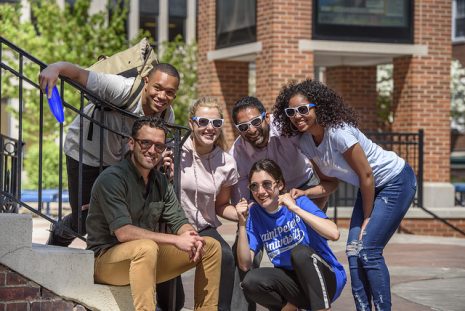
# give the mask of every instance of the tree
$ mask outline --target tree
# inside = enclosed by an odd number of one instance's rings
[[[174,41],[163,43],[163,53],[160,57],[160,62],[168,63],[177,68],[181,77],[180,87],[177,93],[177,96],[173,106],[175,113],[176,123],[178,124],[187,126],[188,122],[188,109],[192,101],[197,98],[197,57],[197,47],[195,43],[188,44],[183,41],[182,37],[178,35]]]
[[[392,72],[393,68],[392,64],[386,64],[377,66],[377,89],[378,93],[376,101],[377,109],[377,115],[380,122],[380,126],[381,130],[389,130],[394,120],[393,117],[392,105],[393,99],[393,85]]]
[[[462,133],[465,133],[465,69],[458,60],[453,60],[451,67],[451,73],[452,77],[451,82],[451,108],[452,128]]]
[[[65,60],[86,67],[94,63],[99,55],[110,55],[128,47],[126,36],[125,25],[127,14],[127,6],[118,4],[108,5],[108,11],[92,14],[88,14],[91,0],[77,0],[71,8],[67,3],[64,10],[60,9],[55,0],[31,0],[32,17],[30,22],[21,18],[21,9],[19,5],[5,4],[0,4],[0,32],[2,36],[41,61],[47,64],[61,60]],[[28,149],[35,150],[39,142],[39,132],[43,131],[43,142],[55,142],[59,133],[59,125],[49,111],[45,100],[42,129],[39,122],[40,92],[24,80],[23,95],[22,135]],[[2,98],[18,98],[18,79],[3,69],[2,74]],[[7,64],[15,70],[19,70],[18,54],[10,49],[3,49],[2,54],[2,61]],[[23,71],[26,78],[36,83],[41,68],[25,59]],[[64,93],[66,102],[74,106],[78,106],[80,102],[78,93],[67,87]],[[39,162],[37,158],[26,155],[25,160],[25,166],[28,177],[36,176],[37,172],[31,170],[36,170],[37,165],[29,161]],[[57,167],[58,162],[48,157],[43,157],[43,167],[55,167],[54,173],[58,171]],[[58,178],[56,173],[55,178],[44,180],[43,187],[58,187]],[[65,112],[65,127],[72,121],[74,114]],[[30,177],[28,187],[37,187],[37,181]],[[43,149],[58,148],[57,144],[46,143]],[[18,109],[9,109],[13,116],[18,117]],[[51,155],[58,153],[44,149],[43,154]]]
[[[115,0],[109,0],[108,11],[92,14],[88,13],[91,0],[77,0],[72,7],[67,4],[64,10],[60,9],[54,0],[31,0],[32,21],[21,21],[20,5],[0,4],[0,34],[31,55],[47,64],[62,60],[77,64],[85,69],[96,61],[99,55],[111,55],[127,48],[128,44],[125,27],[128,5],[115,4]],[[37,188],[38,155],[39,133],[43,130],[43,168],[50,176],[43,179],[42,187],[47,188],[58,187],[58,142],[59,125],[49,111],[45,100],[43,115],[44,120],[43,127],[39,127],[40,92],[26,83],[23,92],[23,139],[26,143],[28,150],[24,159],[24,167],[29,178],[26,187]],[[180,36],[172,42],[163,43],[163,55],[159,56],[160,61],[172,64],[180,71],[181,83],[174,105],[176,123],[187,126],[187,112],[189,104],[197,97],[196,88],[197,77],[196,70],[196,43],[186,44]],[[3,69],[2,74],[2,98],[18,98],[18,80]],[[2,61],[18,71],[18,54],[10,50],[2,50]],[[71,87],[65,86],[65,101],[77,108],[80,104],[80,95]],[[36,82],[40,69],[37,65],[26,63],[24,69],[24,75],[32,81]],[[65,129],[76,115],[65,111]],[[143,35],[149,35],[140,31],[133,43],[138,42]],[[18,118],[18,109],[9,109],[13,116]],[[64,172],[64,185],[66,185],[65,170]]]

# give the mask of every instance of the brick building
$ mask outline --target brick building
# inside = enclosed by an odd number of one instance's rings
[[[378,126],[376,106],[377,89],[376,84],[377,64],[393,64],[393,131],[412,132],[424,129],[425,139],[424,205],[428,207],[453,206],[453,186],[449,183],[450,175],[450,66],[452,54],[451,32],[452,2],[447,0],[351,1],[265,0],[247,1],[205,0],[198,2],[197,22],[199,58],[198,71],[200,95],[214,95],[225,103],[227,112],[238,98],[250,94],[249,73],[253,71],[255,78],[255,90],[251,90],[267,107],[271,107],[281,87],[291,79],[299,80],[310,78],[322,80],[342,95],[349,104],[356,108],[361,117],[361,127],[365,130],[376,130]],[[230,143],[235,134],[228,115],[226,129]]]

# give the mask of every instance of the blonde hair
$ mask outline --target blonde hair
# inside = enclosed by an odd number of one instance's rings
[[[219,114],[222,119],[224,118],[222,109],[218,102],[215,98],[211,97],[202,97],[197,100],[190,106],[189,115],[189,120],[191,120],[195,115],[199,107],[215,108],[218,110]],[[215,145],[219,147],[223,150],[225,151],[227,148],[226,142],[223,130],[221,127],[220,132],[220,133],[216,141],[215,140]]]

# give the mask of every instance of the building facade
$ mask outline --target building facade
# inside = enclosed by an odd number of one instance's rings
[[[424,205],[430,207],[453,206],[454,187],[449,183],[450,177],[450,66],[452,54],[451,28],[452,12],[452,2],[448,0],[345,1],[301,0],[235,0],[205,0],[198,3],[198,17],[197,21],[199,57],[198,70],[199,83],[198,88],[200,95],[216,95],[226,106],[228,112],[236,100],[250,93],[248,80],[250,68],[255,68],[255,94],[268,108],[272,107],[281,87],[290,80],[320,79],[341,94],[360,114],[362,130],[378,130],[376,101],[377,95],[377,65],[390,63],[393,67],[393,121],[390,130],[398,132],[415,132],[424,128],[425,140]],[[230,142],[235,135],[231,119],[228,115],[226,131]]]

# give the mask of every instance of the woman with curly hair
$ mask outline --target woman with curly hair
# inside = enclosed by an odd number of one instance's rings
[[[349,262],[352,290],[357,310],[371,310],[372,299],[376,310],[391,310],[390,279],[388,269],[383,258],[383,249],[397,228],[412,202],[416,191],[416,179],[412,168],[394,152],[384,150],[369,139],[357,128],[357,121],[355,112],[343,102],[342,98],[332,90],[321,83],[309,79],[299,83],[293,82],[283,87],[276,100],[274,111],[275,123],[281,129],[283,134],[288,136],[300,134],[300,148],[310,159],[321,180],[335,178],[360,187],[352,215],[346,251]],[[292,189],[292,194],[296,197],[305,193]]]

